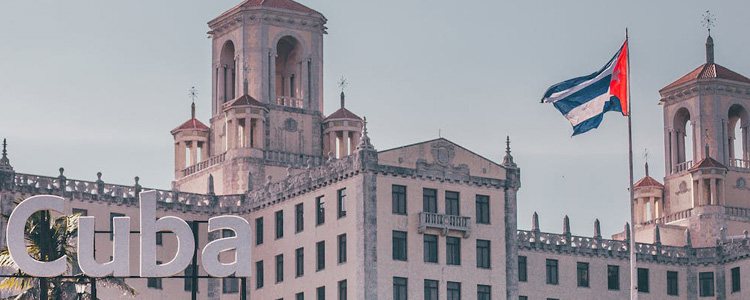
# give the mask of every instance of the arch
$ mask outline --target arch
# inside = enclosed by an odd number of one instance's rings
[[[734,159],[749,160],[748,151],[748,121],[749,121],[747,108],[739,104],[734,104],[729,107],[728,114],[727,130],[728,134],[727,147],[729,151],[729,158]],[[729,163],[734,164],[734,161]]]
[[[674,143],[673,152],[672,156],[673,156],[678,168],[680,164],[685,163],[693,159],[694,147],[694,132],[691,120],[691,116],[689,110],[683,106],[682,108],[678,109],[673,119],[674,137],[673,139]]]
[[[219,67],[219,83],[218,83],[220,98],[223,102],[226,102],[236,98],[236,61],[235,48],[234,44],[231,40],[227,40],[222,47],[220,52]]]
[[[291,35],[285,35],[278,39],[275,45],[276,54],[275,61],[276,94],[278,99],[284,99],[279,104],[291,106],[299,106],[300,103],[293,103],[297,99],[301,99],[302,93],[301,81],[302,65],[299,63],[303,61],[304,53],[304,48],[299,39]]]

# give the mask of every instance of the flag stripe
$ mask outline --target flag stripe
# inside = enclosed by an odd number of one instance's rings
[[[608,92],[611,79],[611,75],[603,78],[598,81],[583,87],[578,91],[568,96],[553,103],[554,106],[564,115],[566,115],[575,108],[588,102],[595,98]]]

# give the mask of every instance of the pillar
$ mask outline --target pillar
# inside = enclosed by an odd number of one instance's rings
[[[191,142],[190,145],[190,164],[191,166],[195,164],[196,164],[197,158],[197,142]]]
[[[329,137],[329,147],[330,156],[336,158],[336,147],[337,133],[333,131],[332,131],[328,133]],[[329,155],[328,153],[325,153],[325,155]]]
[[[357,147],[359,143],[359,141],[361,137],[361,132],[356,131],[352,131],[354,132],[351,132],[350,149],[350,152],[353,152]]]
[[[717,200],[716,179],[711,178],[707,179],[707,180],[710,186],[709,203],[710,205],[714,205],[718,204]]]

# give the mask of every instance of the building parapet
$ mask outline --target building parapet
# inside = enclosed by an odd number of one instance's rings
[[[226,156],[226,152],[210,157],[203,161],[183,169],[182,174],[183,178],[193,174],[201,171],[208,168],[221,163],[225,161]]]

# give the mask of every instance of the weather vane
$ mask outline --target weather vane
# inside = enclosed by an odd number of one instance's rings
[[[192,101],[194,104],[196,97],[197,99],[198,91],[194,86],[189,89],[189,96],[192,100]]]
[[[342,76],[338,82],[337,83],[342,93],[345,89],[348,85],[348,83],[346,79]]]
[[[703,14],[703,18],[702,23],[703,27],[707,28],[709,34],[710,36],[711,28],[715,26],[716,19],[712,13],[708,10]]]
[[[647,147],[646,149],[645,147],[643,156],[646,163],[648,163],[649,155],[650,155]]]

